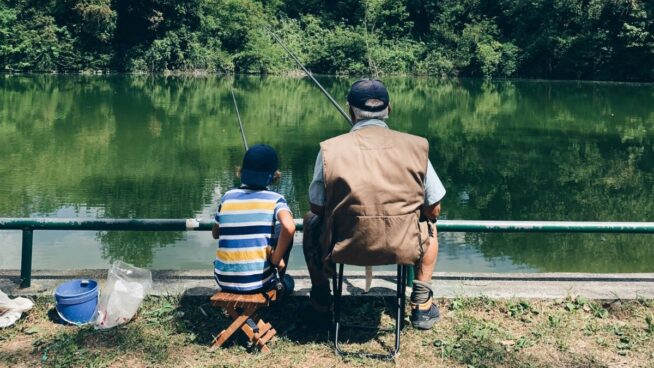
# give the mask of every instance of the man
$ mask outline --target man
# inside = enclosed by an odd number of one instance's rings
[[[439,320],[440,312],[432,300],[431,279],[438,252],[436,229],[432,224],[440,214],[440,202],[445,194],[445,190],[428,158],[428,142],[423,138],[390,130],[385,121],[391,111],[388,92],[381,81],[365,79],[353,84],[347,96],[350,116],[354,125],[349,133],[321,142],[321,149],[316,160],[313,179],[309,189],[311,211],[304,217],[304,253],[312,283],[310,295],[311,306],[309,312],[316,321],[329,321],[331,302],[329,276],[333,274],[333,262],[363,265],[386,264],[414,264],[417,270],[410,301],[412,326],[421,329],[429,329]]]

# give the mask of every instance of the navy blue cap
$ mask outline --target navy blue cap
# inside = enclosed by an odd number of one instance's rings
[[[247,186],[264,188],[271,184],[275,173],[278,168],[279,162],[278,156],[275,150],[270,146],[262,144],[258,144],[249,148],[245,154],[241,169],[241,183]]]
[[[388,106],[389,100],[389,95],[384,85],[381,81],[374,79],[363,79],[354,83],[351,87],[346,99],[351,106],[367,111],[376,112],[384,110]],[[366,105],[366,102],[371,99],[376,99],[384,102],[378,106],[372,106]]]

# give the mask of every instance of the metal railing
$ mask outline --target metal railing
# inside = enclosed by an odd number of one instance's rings
[[[22,230],[20,288],[31,287],[33,239],[33,231],[38,230],[134,231],[211,231],[213,221],[190,219],[94,219],[72,218],[0,218],[0,230]],[[497,232],[556,233],[654,233],[654,222],[577,222],[555,221],[487,221],[465,220],[439,220],[437,226],[438,232]],[[302,231],[302,223],[301,219],[295,219],[297,231]]]

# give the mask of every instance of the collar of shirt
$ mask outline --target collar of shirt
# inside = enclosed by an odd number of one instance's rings
[[[365,127],[374,126],[386,128],[388,128],[387,124],[382,120],[373,118],[371,119],[366,119],[358,121],[351,129],[350,131],[352,132],[360,129]]]

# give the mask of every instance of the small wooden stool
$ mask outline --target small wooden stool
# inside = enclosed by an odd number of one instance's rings
[[[256,313],[260,308],[269,306],[272,301],[276,300],[277,296],[276,290],[271,290],[267,292],[256,294],[236,294],[225,292],[218,292],[210,298],[211,304],[215,307],[222,307],[233,320],[232,324],[217,335],[213,342],[212,348],[220,347],[224,343],[240,328],[250,340],[263,352],[271,352],[266,344],[270,339],[276,335],[276,331],[271,324],[266,322],[259,318]],[[249,318],[252,322],[248,323]]]

